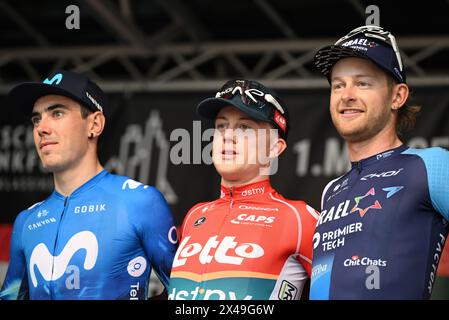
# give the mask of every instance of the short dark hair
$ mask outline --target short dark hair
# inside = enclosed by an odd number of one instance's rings
[[[93,113],[93,111],[85,106],[81,104],[80,103],[80,108],[81,116],[83,119],[87,118],[89,115]]]

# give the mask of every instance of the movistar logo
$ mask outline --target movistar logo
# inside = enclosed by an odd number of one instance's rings
[[[36,266],[43,278],[47,281],[53,281],[58,279],[65,273],[71,259],[76,252],[80,250],[85,250],[85,258],[83,266],[85,270],[91,270],[95,265],[98,255],[98,242],[96,237],[91,231],[82,231],[71,237],[61,252],[58,256],[53,256],[49,251],[47,247],[44,243],[39,243],[33,250],[30,257],[29,270],[33,286],[37,287],[38,282],[36,277],[35,268]]]
[[[135,189],[144,184],[131,179],[127,179],[122,186],[122,190],[125,190],[127,188],[131,189]],[[146,185],[144,185],[144,189],[148,188],[148,186]]]
[[[51,85],[56,82],[56,85],[60,85],[58,84],[62,81],[63,75],[61,73],[57,73],[59,74],[55,74],[51,79],[46,78],[43,82],[43,83]]]

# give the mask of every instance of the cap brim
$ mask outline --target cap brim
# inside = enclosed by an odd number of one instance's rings
[[[344,58],[354,57],[358,57],[367,59],[372,61],[368,56],[364,54],[357,50],[346,47],[336,45],[332,45],[321,48],[316,54],[315,57],[315,65],[318,70],[325,76],[329,79],[332,68],[338,61]]]
[[[235,107],[251,117],[257,120],[269,122],[266,118],[264,118],[256,112],[250,107],[246,107],[245,105],[237,103],[231,100],[220,98],[207,98],[198,104],[197,109],[197,114],[206,119],[214,120],[221,109],[226,106],[231,106]]]
[[[13,88],[9,93],[7,97],[7,103],[9,107],[22,108],[27,108],[31,111],[36,101],[40,98],[47,95],[59,95],[68,97],[84,105],[84,102],[74,95],[69,92],[58,87],[42,83],[28,82],[19,85]]]

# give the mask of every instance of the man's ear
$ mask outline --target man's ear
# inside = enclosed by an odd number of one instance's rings
[[[400,83],[395,85],[393,89],[392,102],[392,106],[391,108],[395,110],[400,109],[406,102],[409,95],[409,89],[407,85],[403,83]]]
[[[103,131],[105,126],[105,118],[102,112],[98,111],[93,113],[88,116],[89,120],[89,126],[88,137],[91,139],[99,137]]]
[[[284,152],[287,147],[287,144],[285,140],[279,137],[278,137],[274,143],[273,142],[270,148],[270,152],[269,156],[270,158],[274,158],[278,157]]]

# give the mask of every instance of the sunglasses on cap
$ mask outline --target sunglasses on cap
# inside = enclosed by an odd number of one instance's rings
[[[277,109],[281,114],[285,114],[284,110],[278,101],[274,98],[272,94],[266,93],[264,88],[253,82],[249,83],[247,81],[237,80],[231,82],[223,87],[222,90],[216,93],[215,98],[231,99],[237,94],[241,95],[241,99],[244,104],[250,106],[255,106],[259,108],[262,108],[266,106],[266,103],[269,103]]]
[[[403,71],[403,66],[402,61],[395,37],[388,31],[385,30],[381,27],[372,25],[374,26],[362,26],[354,29],[346,35],[339,39],[334,45],[339,45],[348,39],[354,37],[355,35],[362,34],[366,37],[378,39],[386,43],[392,47],[395,53],[401,72]]]

